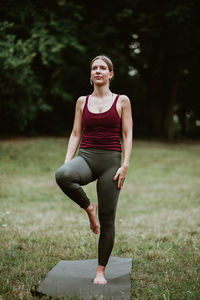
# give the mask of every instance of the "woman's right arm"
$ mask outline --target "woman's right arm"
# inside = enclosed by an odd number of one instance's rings
[[[72,131],[68,142],[68,146],[65,161],[65,163],[74,158],[75,155],[77,150],[80,143],[82,132],[82,115],[83,109],[85,102],[85,97],[80,97],[77,101],[76,105],[74,122]]]

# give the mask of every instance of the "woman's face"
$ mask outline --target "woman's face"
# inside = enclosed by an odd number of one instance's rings
[[[110,71],[107,64],[101,59],[96,59],[93,63],[91,69],[91,80],[92,80],[94,84],[99,85],[103,85],[107,83],[109,83],[109,79],[111,79],[113,75],[113,71]]]

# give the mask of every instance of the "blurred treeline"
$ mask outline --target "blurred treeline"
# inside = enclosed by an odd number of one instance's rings
[[[115,69],[115,77],[111,85],[111,90],[116,93],[127,94],[132,102],[135,132],[135,137],[152,137],[168,139],[180,137],[200,137],[200,99],[199,66],[200,44],[200,0],[153,1],[145,0],[78,1],[56,0],[52,1],[42,0],[7,0],[1,4],[0,13],[0,134],[64,134],[72,128],[76,100],[79,96],[91,93],[89,68],[90,60],[95,56],[102,53],[107,55],[112,59]]]

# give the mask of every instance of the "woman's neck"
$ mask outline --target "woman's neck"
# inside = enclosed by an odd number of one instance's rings
[[[100,98],[112,95],[112,92],[110,90],[108,86],[96,86],[95,84],[94,89],[94,90],[92,94],[92,95],[98,98]]]

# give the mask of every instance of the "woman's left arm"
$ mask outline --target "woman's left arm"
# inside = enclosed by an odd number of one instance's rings
[[[132,147],[132,132],[133,124],[132,117],[131,104],[129,98],[126,96],[121,96],[122,105],[121,108],[122,131],[123,152],[123,162],[121,167],[120,167],[115,175],[114,180],[118,180],[118,188],[121,189],[123,185],[128,169],[131,155]]]

